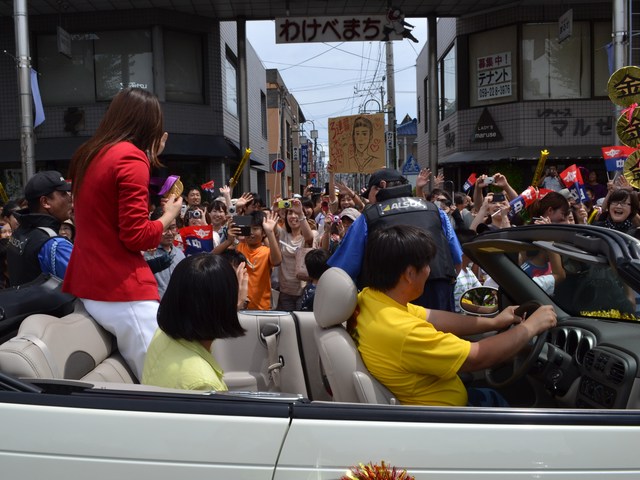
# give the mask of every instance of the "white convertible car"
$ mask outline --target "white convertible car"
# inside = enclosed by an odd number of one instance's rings
[[[559,326],[532,342],[531,348],[501,366],[464,381],[496,387],[508,400],[511,408],[451,408],[398,405],[391,393],[370,377],[342,324],[354,308],[355,288],[339,269],[328,270],[318,288],[315,313],[243,312],[240,319],[248,332],[243,338],[215,342],[213,347],[231,391],[226,393],[179,391],[138,385],[118,354],[112,337],[98,327],[81,308],[60,318],[39,314],[29,316],[0,344],[0,474],[2,479],[210,479],[215,478],[257,480],[340,479],[352,465],[370,462],[398,467],[419,479],[440,480],[465,479],[640,479],[640,386],[638,367],[640,356],[640,242],[621,233],[595,227],[558,225],[521,227],[486,234],[465,245],[465,250],[500,286],[496,295],[500,307],[532,301],[556,306]],[[558,254],[564,267],[554,286],[542,288],[519,267],[525,260]],[[485,296],[487,291],[465,296],[463,304]]]

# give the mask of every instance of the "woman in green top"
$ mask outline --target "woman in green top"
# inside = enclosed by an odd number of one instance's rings
[[[190,390],[228,390],[222,378],[223,372],[210,351],[214,339],[241,337],[245,332],[239,322],[236,309],[238,301],[238,281],[234,270],[229,261],[219,255],[199,254],[185,259],[176,266],[158,310],[158,328],[147,351],[142,377],[142,384]]]

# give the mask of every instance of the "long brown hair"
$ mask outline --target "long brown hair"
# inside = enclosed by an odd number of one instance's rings
[[[77,194],[87,170],[92,161],[103,148],[112,146],[123,141],[128,141],[147,154],[151,165],[155,167],[161,166],[157,153],[163,132],[163,116],[159,101],[155,95],[143,89],[137,88],[126,88],[118,93],[113,99],[98,128],[92,138],[79,147],[72,157],[70,164],[69,175],[73,182],[73,192]]]

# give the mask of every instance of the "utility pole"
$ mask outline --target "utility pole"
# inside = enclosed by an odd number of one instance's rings
[[[34,120],[32,110],[33,101],[31,87],[31,67],[30,60],[27,0],[14,0],[14,23],[16,42],[16,52],[18,72],[18,84],[19,94],[21,155],[22,171],[22,181],[24,186],[35,173]]]
[[[388,125],[387,135],[389,136],[391,141],[387,141],[388,161],[389,168],[398,169],[396,150],[396,126],[395,103],[395,88],[394,69],[393,46],[392,41],[386,41],[386,66],[387,88],[387,95],[388,101],[387,105]]]
[[[628,12],[627,8],[629,3],[627,0],[613,0],[613,7],[612,32],[613,42],[614,72],[623,67],[628,62],[627,45],[628,26],[627,24]],[[621,114],[622,107],[615,105],[613,106],[616,118]],[[619,144],[617,133],[614,128],[614,140],[616,144]]]

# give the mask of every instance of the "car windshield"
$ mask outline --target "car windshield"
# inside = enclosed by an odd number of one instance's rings
[[[536,285],[551,297],[555,303],[572,316],[611,318],[634,321],[640,320],[640,293],[626,283],[604,257],[588,255],[573,248],[567,248],[562,245],[551,242],[534,242],[535,248],[530,244],[521,244],[520,248],[512,248],[508,255],[509,259],[528,275]]]

